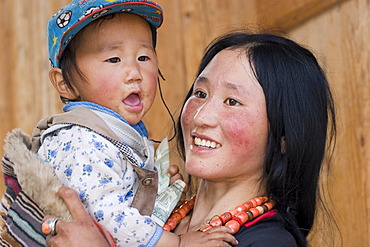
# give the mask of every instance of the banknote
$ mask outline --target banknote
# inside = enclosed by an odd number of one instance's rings
[[[168,139],[169,138],[165,137],[157,148],[156,153],[155,166],[158,172],[158,193],[156,194],[160,194],[163,191],[169,186],[170,178],[168,173],[168,169],[170,165],[170,157]]]
[[[170,185],[170,186],[157,196],[154,207],[153,211],[152,218],[158,225],[163,226],[167,220],[177,204],[180,199],[181,196],[186,185],[184,181],[180,180],[177,180],[176,182]]]

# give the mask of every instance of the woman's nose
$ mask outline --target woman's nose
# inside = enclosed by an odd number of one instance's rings
[[[197,108],[196,112],[193,118],[195,125],[202,127],[206,126],[213,127],[217,124],[217,118],[216,109],[217,107],[215,103],[211,101],[208,101],[203,104]]]

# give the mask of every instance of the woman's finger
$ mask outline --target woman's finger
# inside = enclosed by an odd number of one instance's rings
[[[91,219],[80,200],[77,193],[72,189],[68,187],[64,186],[62,186],[58,191],[57,193],[64,201],[72,216],[73,220],[77,221],[82,220],[86,220],[87,218]]]

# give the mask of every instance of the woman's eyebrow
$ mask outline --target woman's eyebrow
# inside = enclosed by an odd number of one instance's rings
[[[236,91],[241,94],[243,94],[250,95],[251,93],[251,92],[248,88],[244,87],[241,85],[237,85],[231,82],[225,82],[225,87]]]
[[[200,76],[196,78],[195,83],[198,82],[209,82],[209,81],[206,77]]]

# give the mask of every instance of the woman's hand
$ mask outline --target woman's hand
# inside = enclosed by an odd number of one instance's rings
[[[228,247],[233,246],[238,244],[237,240],[233,235],[233,230],[228,227],[224,226],[220,226],[218,227],[214,227],[204,232],[197,231],[184,234],[180,237],[180,247],[192,246],[213,247]]]
[[[172,184],[178,180],[180,179],[180,180],[184,181],[182,174],[179,171],[179,167],[176,165],[171,165],[168,170],[168,174],[170,175],[170,184]],[[187,192],[189,187],[187,183],[185,187],[180,199],[178,205],[180,205],[185,201]]]
[[[84,246],[95,247],[109,247],[110,245],[105,237],[101,231],[97,226],[94,221],[84,208],[77,194],[74,190],[67,187],[61,187],[57,192],[60,197],[64,200],[71,214],[72,218],[72,222],[65,222],[59,219],[56,224],[56,235],[47,235],[46,242],[47,246],[52,247],[60,247],[64,246],[71,247]],[[44,222],[49,218],[53,217],[49,215],[44,217]],[[109,234],[107,231],[105,234]]]

